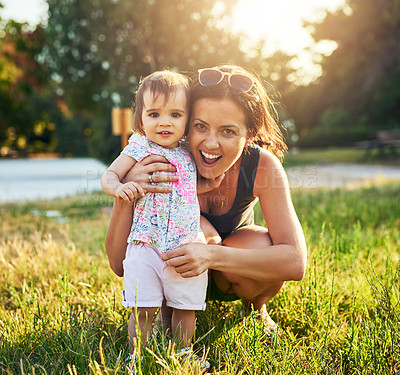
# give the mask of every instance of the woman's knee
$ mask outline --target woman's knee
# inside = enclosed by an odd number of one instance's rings
[[[267,246],[272,246],[272,241],[268,231],[265,227],[255,226],[248,226],[240,228],[226,237],[223,241],[223,245],[231,247],[244,248],[250,249],[263,248]]]
[[[222,272],[223,277],[232,284],[232,290],[235,294],[251,304],[257,309],[258,309],[272,298],[279,292],[285,281],[262,281],[246,278],[230,273]],[[261,249],[272,245],[272,241],[268,231],[266,228],[254,225],[241,228],[234,232],[224,239],[223,245],[231,247],[250,249]]]

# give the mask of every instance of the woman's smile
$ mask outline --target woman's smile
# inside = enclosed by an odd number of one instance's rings
[[[244,148],[248,132],[247,131],[244,112],[236,103],[229,99],[218,100],[212,99],[201,99],[195,102],[191,119],[189,124],[188,141],[200,175],[206,178],[215,178],[227,171],[240,157]]]
[[[204,151],[200,150],[200,153],[204,162],[205,163],[209,165],[214,164],[218,161],[217,160],[221,158],[222,157],[221,155],[208,153]]]

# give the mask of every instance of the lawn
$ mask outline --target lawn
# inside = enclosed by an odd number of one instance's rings
[[[269,304],[270,314],[280,327],[276,335],[266,334],[253,314],[242,319],[241,303],[208,302],[206,311],[198,314],[197,329],[194,347],[201,354],[204,350],[213,367],[212,374],[400,374],[400,272],[399,259],[400,237],[400,183],[355,190],[318,190],[293,192],[293,200],[305,232],[308,248],[308,270],[302,282],[286,282],[283,289]],[[103,241],[110,214],[111,200],[103,194],[97,193],[60,200],[0,206],[0,374],[125,374],[121,367],[129,350],[126,338],[128,313],[121,305],[122,280],[116,277],[108,267]],[[175,346],[164,336],[151,340],[143,351],[143,374],[201,374],[200,370],[175,354]]]
[[[326,148],[324,149],[303,149],[299,150],[295,149],[290,149],[284,160],[284,166],[288,167],[311,164],[344,163],[382,164],[389,165],[400,165],[400,157],[399,153],[395,154],[388,152],[387,151],[383,157],[376,150],[367,155],[365,149],[347,148]]]

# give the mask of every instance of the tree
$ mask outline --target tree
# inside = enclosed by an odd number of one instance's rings
[[[8,154],[12,149],[25,153],[32,151],[53,151],[55,147],[53,133],[55,128],[50,119],[49,111],[54,111],[54,100],[47,90],[48,78],[43,68],[35,58],[41,50],[43,39],[42,29],[39,27],[32,31],[26,25],[14,21],[10,21],[4,24],[3,32],[0,37],[0,144],[3,156]]]
[[[323,40],[334,40],[339,46],[330,56],[323,58],[321,65],[324,73],[317,81],[307,87],[300,87],[287,97],[289,111],[304,134],[312,129],[325,127],[325,135],[341,144],[341,136],[332,137],[335,121],[331,121],[332,127],[330,133],[327,121],[335,113],[343,113],[347,123],[342,123],[343,134],[348,135],[353,132],[353,136],[347,137],[347,144],[351,144],[356,139],[365,137],[371,129],[400,127],[400,42],[398,37],[400,33],[400,0],[348,0],[348,6],[335,14],[329,13],[322,23],[314,25],[313,37],[317,42]]]
[[[50,66],[53,78],[57,83],[57,92],[63,96],[68,107],[72,112],[78,115],[86,133],[89,151],[94,156],[109,160],[118,150],[118,140],[111,137],[110,113],[113,106],[130,106],[140,78],[155,70],[167,67],[184,72],[193,72],[198,68],[224,62],[244,63],[246,59],[244,52],[239,49],[240,38],[232,36],[217,27],[217,17],[224,17],[236,0],[227,0],[219,2],[218,13],[213,0],[101,0],[89,1],[67,0],[48,0],[49,8],[48,24],[45,31],[47,43],[42,57]]]

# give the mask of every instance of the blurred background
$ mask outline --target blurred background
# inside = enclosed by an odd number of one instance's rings
[[[222,63],[234,63],[253,69],[262,79],[279,106],[280,116],[290,148],[345,147],[366,139],[376,130],[400,129],[400,2],[396,0],[285,0],[220,0],[0,0],[0,135],[0,153],[2,157],[24,156],[41,153],[54,153],[61,156],[93,157],[108,164],[120,151],[120,138],[111,134],[111,108],[116,107],[130,107],[139,79],[155,70],[167,67],[191,74],[199,69]]]

